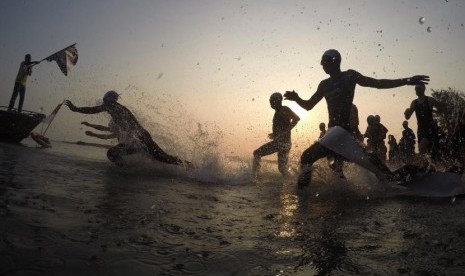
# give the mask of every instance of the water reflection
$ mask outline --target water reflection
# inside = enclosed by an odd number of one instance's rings
[[[299,266],[310,264],[316,268],[318,272],[318,275],[327,275],[340,266],[344,262],[347,255],[347,248],[345,242],[339,239],[334,225],[326,225],[320,232],[315,234],[303,244],[302,248],[304,253],[300,262]]]
[[[282,206],[280,210],[280,214],[282,218],[282,223],[279,231],[278,236],[284,238],[290,238],[295,236],[296,234],[295,224],[295,220],[294,215],[298,208],[298,196],[294,194],[286,193],[280,194],[280,201]]]

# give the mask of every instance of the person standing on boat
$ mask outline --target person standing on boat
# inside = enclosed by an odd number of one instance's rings
[[[20,97],[17,111],[19,114],[22,110],[23,105],[25,96],[27,78],[32,74],[32,66],[38,64],[38,61],[31,61],[31,55],[26,53],[24,61],[21,62],[19,70],[17,74],[13,91],[9,104],[8,111],[12,111],[18,95],[18,93]]]

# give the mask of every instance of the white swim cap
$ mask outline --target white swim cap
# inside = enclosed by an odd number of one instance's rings
[[[111,90],[107,92],[106,92],[103,98],[103,101],[106,102],[116,102],[118,100],[119,96],[119,94],[112,90]]]
[[[272,94],[271,93],[270,100],[279,100],[279,101],[283,100],[283,97],[281,93],[277,92],[276,92]]]

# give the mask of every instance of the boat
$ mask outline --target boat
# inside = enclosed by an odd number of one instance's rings
[[[15,143],[20,143],[24,139],[28,137],[33,129],[44,120],[46,116],[44,114],[25,110],[19,113],[14,108],[12,111],[8,111],[8,107],[4,106],[0,106],[0,141],[4,142]]]

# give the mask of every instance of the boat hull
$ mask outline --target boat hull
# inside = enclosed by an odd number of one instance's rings
[[[17,143],[21,142],[24,138],[28,137],[32,130],[45,118],[44,114],[28,111],[24,111],[20,113],[7,111],[7,107],[1,107],[0,112],[0,141],[4,142]]]

